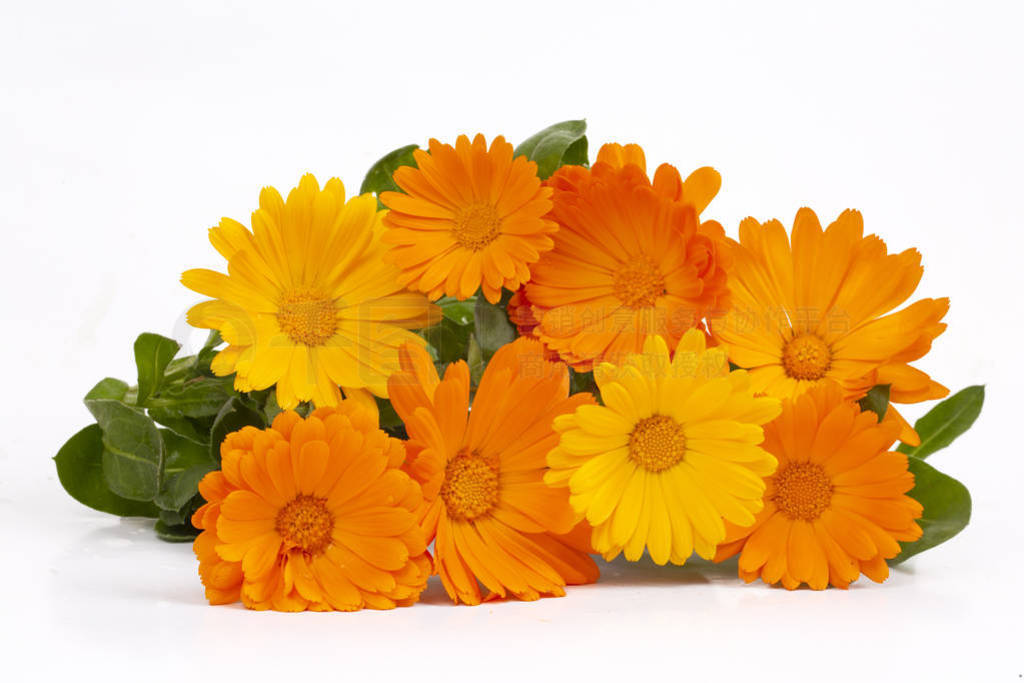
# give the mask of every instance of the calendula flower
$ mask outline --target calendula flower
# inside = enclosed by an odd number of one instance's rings
[[[488,149],[485,138],[478,134],[472,142],[464,134],[457,139],[455,147],[430,139],[429,153],[419,150],[413,153],[417,167],[402,166],[392,176],[404,193],[383,192],[379,199],[391,210],[385,220],[385,241],[394,245],[387,258],[401,269],[398,283],[429,294],[432,300],[444,294],[464,300],[480,289],[492,304],[500,299],[502,287],[514,290],[530,278],[530,265],[553,246],[550,234],[558,227],[545,217],[551,207],[551,189],[541,186],[536,164],[522,156],[513,158],[513,147],[498,135]]]
[[[846,210],[824,232],[814,212],[804,207],[796,214],[791,241],[778,220],[762,224],[750,217],[741,223],[739,243],[732,242],[733,266],[729,276],[733,308],[711,321],[713,338],[727,345],[732,363],[750,370],[755,389],[780,398],[791,398],[828,379],[841,384],[849,400],[861,398],[874,384],[890,385],[890,402],[909,403],[944,397],[949,391],[909,363],[922,357],[946,325],[940,322],[948,310],[949,299],[923,299],[887,316],[911,296],[923,273],[920,254],[914,249],[888,255],[884,241],[873,235],[864,236],[861,213]],[[920,442],[913,430],[893,408],[894,417],[903,423],[902,440],[915,445]]]
[[[844,400],[843,391],[830,381],[814,387],[794,400],[786,400],[780,417],[765,427],[764,447],[778,459],[778,470],[766,480],[765,504],[754,525],[742,529],[729,524],[728,533],[715,558],[718,562],[739,553],[739,575],[748,583],[759,577],[768,584],[781,583],[790,590],[804,584],[819,590],[829,585],[845,588],[862,574],[877,582],[885,581],[889,572],[886,560],[900,554],[899,542],[917,541],[923,533],[915,520],[921,517],[923,506],[905,494],[915,486],[906,455],[889,451],[899,432],[899,423],[889,420],[879,422],[873,412],[861,412],[857,404]]]
[[[705,348],[705,336],[695,328],[684,335],[671,360],[666,342],[658,335],[647,338],[642,354],[631,354],[621,367],[603,363],[594,372],[604,406],[581,405],[572,413],[556,418],[554,427],[562,436],[547,458],[551,469],[544,480],[551,485],[570,488],[570,504],[593,525],[592,546],[610,560],[622,553],[630,560],[638,560],[646,547],[654,562],[683,564],[694,551],[709,560],[725,536],[725,521],[741,526],[752,524],[763,505],[764,477],[775,470],[776,460],[760,446],[763,436],[761,425],[780,414],[778,399],[754,396],[746,371],[730,371],[723,348]]]
[[[317,406],[332,406],[340,400],[339,384],[347,395],[373,403],[368,391],[385,398],[387,376],[398,369],[398,347],[405,343],[426,343],[408,330],[426,327],[440,320],[440,311],[421,294],[405,291],[397,282],[398,269],[381,261],[385,247],[380,241],[382,215],[373,196],[365,195],[346,200],[343,184],[332,178],[321,190],[313,175],[305,175],[285,202],[274,188],[263,188],[257,209],[252,215],[252,231],[228,217],[210,231],[210,241],[228,262],[228,275],[207,269],[186,270],[181,279],[188,288],[214,298],[191,307],[187,320],[194,326],[219,330],[229,345],[211,362],[214,373],[223,376],[235,373],[235,388],[240,391],[261,390],[276,384],[277,401],[286,410],[311,399]]]
[[[525,600],[564,595],[564,586],[596,581],[598,569],[588,554],[588,527],[579,524],[564,489],[552,489],[543,483],[546,453],[558,442],[551,420],[593,400],[589,394],[569,395],[569,380],[566,366],[545,362],[539,343],[522,338],[499,349],[487,366],[470,408],[470,377],[467,365],[462,361],[449,365],[442,381],[427,351],[411,344],[403,348],[403,371],[390,378],[391,401],[409,432],[407,471],[422,485],[426,502],[422,523],[428,542],[433,539],[436,568],[449,595],[455,603],[477,604],[486,599],[510,596]]]
[[[699,215],[717,191],[721,179],[713,169],[701,168],[684,181],[673,167],[663,164],[649,181],[642,150],[637,145],[604,145],[593,167],[564,166],[547,181],[554,188],[552,217],[560,225],[553,246],[532,269],[526,293],[539,324],[534,331],[538,338],[579,371],[587,371],[600,361],[620,362],[627,354],[639,352],[648,334],[658,334],[674,346],[685,332],[699,324],[704,312],[727,304],[726,272],[719,243],[724,233],[716,222],[699,223]]]
[[[281,611],[387,609],[416,602],[432,570],[423,535],[417,522],[423,500],[419,485],[400,469],[405,453],[403,444],[377,428],[376,415],[364,405],[347,399],[334,408],[317,409],[307,420],[290,411],[279,414],[270,429],[248,427],[228,435],[221,446],[221,469],[207,474],[198,487],[206,502],[193,516],[192,524],[203,531],[193,543],[208,601],[215,605],[241,600],[246,607]]]

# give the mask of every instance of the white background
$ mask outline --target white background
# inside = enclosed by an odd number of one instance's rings
[[[41,2],[22,0],[0,8],[0,275],[4,409],[0,421],[0,654],[5,680],[77,679],[115,681],[281,679],[400,680],[580,679],[673,680],[1019,680],[1024,670],[1021,643],[1021,363],[1022,56],[1020,3],[750,3],[543,2],[485,3]],[[986,382],[989,402],[974,430],[931,462],[968,484],[975,500],[973,524],[956,540],[911,561],[882,586],[863,581],[849,591],[793,592],[740,583],[728,568],[614,565],[598,585],[574,589],[566,599],[454,608],[434,583],[419,606],[387,613],[281,615],[205,605],[190,547],[158,542],[147,528],[89,511],[62,493],[50,458],[66,438],[90,420],[79,399],[101,376],[133,377],[131,343],[140,330],[174,335],[194,349],[201,336],[187,331],[182,314],[198,298],[177,282],[182,269],[223,266],[205,236],[222,215],[246,221],[263,184],[288,190],[304,171],[340,176],[354,192],[371,162],[396,146],[479,131],[517,141],[552,122],[587,117],[593,154],[602,141],[640,142],[652,164],[715,165],[724,177],[722,191],[706,213],[733,231],[745,215],[790,221],[798,207],[809,204],[826,220],[853,206],[893,250],[919,247],[927,270],[917,296],[951,296],[950,327],[921,366],[953,389]]]

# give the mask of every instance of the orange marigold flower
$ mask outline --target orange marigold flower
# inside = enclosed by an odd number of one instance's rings
[[[889,451],[899,432],[899,423],[887,420],[880,423],[873,412],[861,412],[856,403],[845,401],[840,387],[827,381],[795,399],[784,401],[782,414],[765,428],[763,448],[778,458],[778,470],[766,479],[764,506],[753,526],[742,528],[727,522],[727,539],[719,546],[715,560],[720,561],[739,553],[739,575],[748,583],[759,577],[768,584],[781,583],[790,590],[804,584],[819,590],[830,584],[844,589],[862,574],[879,583],[889,577],[886,560],[900,554],[900,543],[918,540],[923,532],[915,521],[922,516],[922,505],[905,494],[915,486],[905,454]]]
[[[419,149],[413,153],[418,168],[402,166],[392,176],[404,193],[383,192],[379,199],[391,210],[385,219],[385,241],[394,245],[387,257],[402,270],[398,284],[427,293],[434,300],[445,294],[464,300],[480,289],[492,304],[500,299],[502,286],[513,291],[530,278],[530,265],[538,260],[540,254],[552,248],[551,234],[558,227],[545,217],[551,207],[551,188],[543,187],[537,175],[537,165],[523,156],[513,158],[513,146],[498,135],[488,149],[485,138],[478,134],[471,143],[466,135],[457,138],[455,147],[430,139],[429,154]]]
[[[198,488],[207,502],[193,515],[192,524],[203,530],[194,543],[201,578],[211,605],[242,601],[247,608],[285,611],[383,609],[414,604],[425,587],[432,567],[422,532],[417,522],[423,501],[419,485],[400,469],[405,455],[403,443],[379,431],[374,413],[356,400],[344,400],[335,408],[321,408],[305,419],[290,411],[279,414],[269,429],[246,428],[228,435],[221,446],[222,469],[205,475]]]
[[[539,323],[534,333],[577,370],[588,371],[597,361],[622,362],[627,354],[639,352],[648,334],[659,334],[673,348],[687,330],[698,325],[706,311],[726,305],[726,269],[718,243],[725,234],[716,222],[699,223],[699,215],[719,189],[720,177],[712,168],[700,168],[683,181],[675,168],[663,163],[649,180],[643,153],[638,145],[605,145],[592,168],[565,165],[546,182],[554,188],[552,217],[560,227],[554,238],[555,245],[533,268],[526,292]]]
[[[948,310],[949,299],[923,299],[895,313],[884,315],[904,303],[913,293],[923,273],[920,253],[914,249],[888,255],[885,243],[875,235],[864,236],[861,213],[849,209],[823,231],[815,213],[805,207],[796,214],[791,240],[779,220],[760,223],[749,217],[740,224],[740,242],[729,241],[734,262],[729,276],[733,307],[723,315],[713,317],[710,328],[715,339],[728,347],[731,362],[750,371],[755,389],[780,398],[792,398],[827,379],[840,383],[850,400],[859,399],[875,384],[889,384],[891,402],[910,403],[944,397],[948,390],[908,363],[922,357],[946,325],[940,322]],[[902,424],[901,440],[914,445],[920,442],[915,432],[893,407],[890,416]]]
[[[551,488],[543,483],[547,452],[559,442],[552,425],[554,418],[594,399],[588,394],[569,395],[569,379],[566,365],[545,362],[540,343],[522,338],[499,349],[486,368],[470,410],[470,379],[468,367],[463,360],[448,366],[442,381],[428,353],[413,344],[404,347],[401,359],[404,371],[392,376],[389,387],[396,412],[404,420],[409,434],[407,472],[422,485],[426,502],[421,523],[428,541],[434,540],[435,565],[447,592],[455,603],[478,604],[483,600],[511,596],[525,600],[564,595],[564,586],[594,582],[599,572],[589,554],[589,526],[580,523],[568,502],[568,490]],[[483,597],[480,584],[489,592]]]

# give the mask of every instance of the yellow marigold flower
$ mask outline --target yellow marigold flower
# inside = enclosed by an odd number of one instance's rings
[[[480,289],[492,304],[500,299],[502,287],[513,291],[530,278],[530,265],[553,246],[549,235],[558,227],[544,216],[551,209],[551,188],[541,187],[536,164],[522,156],[513,158],[513,147],[498,135],[488,149],[485,138],[478,134],[472,142],[463,134],[453,147],[431,139],[428,153],[417,149],[413,154],[418,168],[402,166],[392,176],[404,193],[384,192],[379,199],[391,210],[385,219],[385,241],[394,245],[387,258],[401,269],[400,284],[427,293],[434,300],[445,294],[464,300]]]
[[[547,484],[570,488],[570,504],[593,525],[592,546],[608,560],[623,552],[629,560],[638,560],[646,547],[654,562],[683,564],[695,550],[701,557],[712,558],[717,544],[725,538],[725,520],[741,526],[752,524],[763,503],[764,479],[775,470],[776,459],[759,446],[763,439],[762,425],[779,414],[778,399],[754,396],[746,370],[729,371],[724,349],[705,349],[705,336],[698,330],[690,330],[682,338],[671,361],[666,343],[659,335],[647,338],[642,353],[630,355],[621,367],[604,363],[594,371],[604,406],[584,405],[554,421],[555,429],[561,433],[560,442],[547,456],[551,471],[544,477]]]
[[[545,183],[554,188],[552,217],[559,225],[552,250],[541,256],[524,291],[537,324],[532,333],[576,370],[587,371],[602,361],[621,363],[625,355],[641,351],[646,335],[657,334],[674,346],[686,331],[699,325],[706,312],[727,305],[726,265],[721,243],[722,227],[713,221],[700,222],[699,215],[717,193],[721,176],[708,166],[697,170],[684,180],[674,167],[663,163],[649,180],[644,155],[640,146],[609,144],[601,148],[596,162],[591,168],[563,166]]]
[[[923,533],[915,520],[922,516],[922,505],[905,494],[914,487],[914,475],[908,471],[907,455],[889,451],[901,428],[896,421],[879,422],[873,412],[861,412],[856,404],[844,400],[842,389],[830,381],[814,387],[795,400],[785,400],[781,416],[765,427],[764,448],[778,458],[778,470],[766,480],[765,506],[753,526],[742,528],[731,525],[715,559],[720,561],[739,553],[739,575],[748,583],[759,577],[767,583],[781,583],[790,590],[804,584],[819,590],[830,584],[844,589],[862,573],[876,582],[885,581],[889,572],[886,560],[900,554],[899,542],[916,541]]]
[[[478,605],[482,600],[510,596],[525,600],[564,595],[564,586],[595,582],[599,571],[589,555],[589,527],[581,523],[569,505],[567,491],[544,485],[545,456],[558,440],[551,420],[593,400],[589,394],[570,395],[567,366],[545,362],[540,343],[522,338],[499,349],[486,368],[470,408],[470,378],[466,362],[450,364],[441,380],[428,353],[411,344],[403,349],[403,371],[390,378],[391,401],[409,432],[407,471],[422,485],[426,501],[422,523],[428,542],[433,539],[436,568],[452,601]],[[480,583],[489,593],[482,596]]]
[[[431,565],[423,534],[417,522],[422,504],[421,487],[400,469],[405,455],[403,444],[378,429],[375,414],[364,405],[347,399],[334,408],[320,408],[305,420],[292,411],[281,413],[267,430],[248,427],[228,435],[221,446],[222,469],[205,475],[198,488],[207,502],[194,515],[191,522],[202,531],[193,544],[209,603],[222,604],[241,600],[247,608],[283,611],[385,609],[413,604],[425,587]]]
[[[851,210],[845,211],[824,232],[814,212],[804,207],[796,215],[790,240],[779,221],[760,222],[749,217],[740,224],[740,243],[732,242],[733,265],[729,275],[733,307],[710,321],[714,339],[728,345],[731,362],[750,371],[754,389],[781,398],[792,398],[827,379],[841,384],[849,400],[857,400],[876,384],[889,384],[891,402],[910,403],[944,397],[949,390],[908,363],[922,357],[946,325],[940,322],[948,310],[949,299],[923,299],[886,316],[912,295],[923,273],[920,254],[914,249],[888,255],[885,243],[875,235],[864,236],[861,213]],[[915,446],[920,441],[915,433],[894,408],[891,415],[903,425],[901,439]]]
[[[228,274],[202,269],[186,270],[181,279],[188,288],[215,299],[193,306],[187,320],[194,326],[219,330],[229,345],[216,356],[211,367],[217,375],[236,374],[235,388],[240,391],[261,390],[277,384],[277,402],[286,409],[311,400],[318,406],[334,406],[340,399],[339,384],[349,396],[372,400],[366,390],[385,398],[387,377],[398,368],[398,348],[405,343],[426,343],[409,330],[427,327],[440,319],[440,311],[420,294],[405,291],[397,283],[398,269],[381,261],[385,248],[380,241],[382,211],[377,211],[376,199],[367,194],[346,201],[343,183],[333,178],[321,190],[313,176],[306,174],[284,202],[275,188],[267,187],[260,193],[259,208],[252,215],[252,231],[226,217],[210,231],[210,241],[228,262]]]

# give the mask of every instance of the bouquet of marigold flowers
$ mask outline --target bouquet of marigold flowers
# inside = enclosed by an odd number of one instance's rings
[[[160,539],[193,542],[208,601],[285,611],[383,609],[414,604],[435,573],[455,604],[564,595],[565,587],[599,580],[597,556],[683,565],[694,555],[717,562],[736,556],[739,578],[796,588],[846,587],[862,575],[881,583],[892,565],[956,536],[970,521],[968,489],[925,461],[970,427],[982,410],[983,387],[970,387],[942,401],[911,426],[896,406],[945,398],[949,391],[915,365],[945,328],[948,299],[910,300],[923,272],[916,249],[891,254],[880,237],[865,233],[860,213],[848,209],[824,228],[812,210],[800,209],[790,230],[778,220],[745,219],[734,238],[706,214],[722,180],[707,166],[684,177],[668,163],[649,173],[644,151],[637,145],[604,144],[591,165],[584,121],[564,121],[513,147],[500,136],[400,148],[376,162],[353,197],[339,180],[304,176],[286,196],[264,187],[248,226],[226,217],[208,233],[227,271],[186,270],[181,282],[205,298],[188,311],[189,324],[212,331],[198,354],[181,358],[177,341],[147,332],[135,340],[136,384],[105,378],[84,396],[95,422],[70,438],[54,460],[67,493],[89,507],[115,515],[152,517]]]

